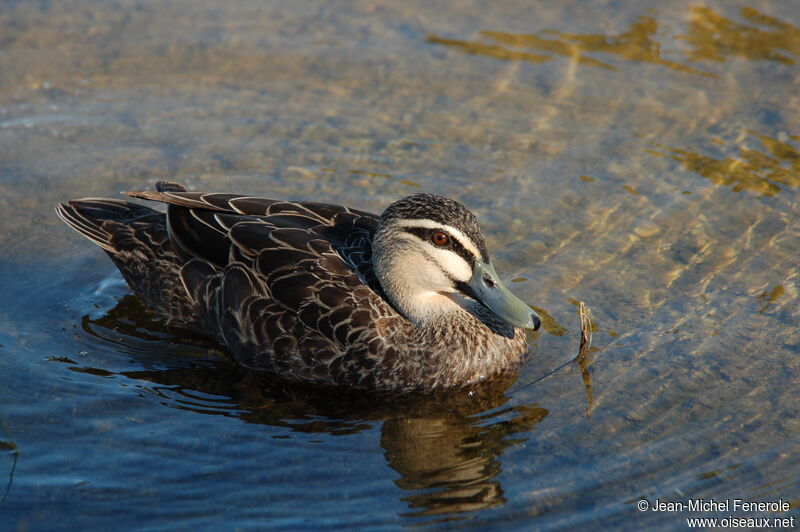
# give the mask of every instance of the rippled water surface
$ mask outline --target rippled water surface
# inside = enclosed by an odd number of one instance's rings
[[[453,2],[76,1],[0,4],[0,468],[0,527],[4,530],[212,530],[440,527],[524,530],[570,528],[685,529],[687,516],[800,518],[800,121],[800,4],[779,1]],[[208,340],[163,323],[131,296],[106,255],[59,222],[52,212],[57,201],[149,187],[160,177],[180,181],[197,190],[232,191],[281,198],[323,200],[379,212],[392,200],[424,189],[462,200],[480,217],[497,269],[515,292],[546,316],[544,329],[531,337],[532,355],[515,380],[433,397],[384,398],[292,386],[239,370]],[[788,502],[781,511],[641,512],[636,501],[736,500]],[[578,300],[590,307],[593,321],[593,350],[579,359]]]

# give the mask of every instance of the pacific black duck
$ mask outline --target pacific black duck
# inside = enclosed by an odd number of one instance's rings
[[[244,367],[302,381],[384,391],[430,390],[469,385],[520,366],[528,350],[523,328],[538,329],[541,320],[532,309],[505,288],[491,263],[476,217],[461,204],[445,197],[425,193],[409,196],[389,205],[381,216],[326,203],[280,201],[233,194],[190,192],[177,183],[158,182],[155,191],[127,192],[131,196],[168,204],[166,215],[146,206],[116,199],[86,198],[59,205],[56,212],[65,223],[106,250],[133,291],[166,318],[215,336]]]

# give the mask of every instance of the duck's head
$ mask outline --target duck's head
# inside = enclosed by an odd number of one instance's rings
[[[378,278],[386,294],[398,310],[408,319],[418,324],[425,324],[463,307],[464,298],[474,299],[510,325],[537,330],[541,322],[538,315],[526,304],[510,292],[502,283],[492,264],[476,217],[459,202],[437,195],[423,193],[406,197],[389,205],[382,215],[373,240],[373,263]]]

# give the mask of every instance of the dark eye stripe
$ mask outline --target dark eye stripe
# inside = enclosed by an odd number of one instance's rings
[[[430,242],[434,233],[443,233],[447,235],[449,240],[448,244],[437,246],[442,249],[448,249],[454,252],[465,260],[469,264],[470,268],[474,268],[475,264],[475,257],[471,252],[467,250],[459,240],[443,229],[437,229],[418,227],[404,227],[405,231],[416,236],[424,241]]]

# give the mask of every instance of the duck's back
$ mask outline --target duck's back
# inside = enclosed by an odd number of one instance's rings
[[[57,212],[65,222],[107,251],[135,293],[167,318],[217,336],[243,366],[305,381],[365,387],[391,388],[390,383],[376,383],[373,370],[386,348],[375,325],[381,320],[399,324],[404,321],[382,297],[371,266],[371,238],[379,219],[373,215],[335,205],[278,201],[227,194],[191,193],[178,184],[159,183],[154,191],[135,193],[129,195],[167,203],[167,214],[128,201],[91,198],[60,205]]]

